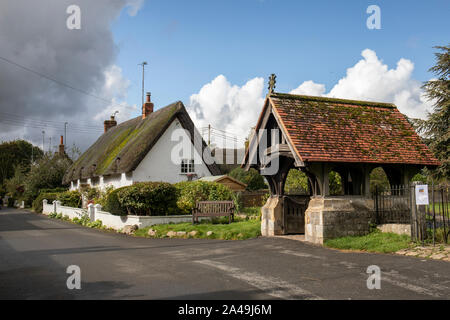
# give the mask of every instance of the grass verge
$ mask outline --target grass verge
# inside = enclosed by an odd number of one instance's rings
[[[177,232],[182,231],[186,232],[186,235],[175,236],[175,238],[204,238],[213,239],[236,240],[240,240],[259,237],[261,233],[260,228],[261,224],[259,220],[246,220],[234,222],[229,224],[209,223],[204,222],[199,224],[193,225],[190,223],[156,225],[139,229],[135,232],[135,236],[138,236],[152,238],[163,238],[167,237],[167,232],[172,231]],[[156,236],[149,236],[148,233],[149,229],[156,231]],[[192,236],[187,233],[193,231],[197,231],[196,235]],[[212,231],[211,235],[207,235],[208,231]]]
[[[389,253],[395,252],[413,246],[410,237],[406,235],[400,235],[392,233],[384,233],[379,231],[375,231],[365,236],[352,236],[326,240],[324,244],[326,247],[339,249],[352,250],[357,250],[370,252]]]

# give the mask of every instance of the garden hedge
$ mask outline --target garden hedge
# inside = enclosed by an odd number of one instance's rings
[[[66,191],[62,192],[41,192],[37,198],[33,201],[32,205],[34,212],[42,213],[43,207],[42,201],[47,198],[49,204],[53,203],[54,199],[55,200],[61,201],[61,205],[66,206],[78,208],[82,207],[81,206],[81,193],[77,191]]]
[[[32,206],[34,211],[38,213],[42,213],[43,207],[43,200],[46,199],[48,200],[48,203],[52,203],[55,200],[57,200],[58,193],[43,193],[41,192],[37,198],[33,201]]]
[[[121,206],[120,202],[119,201],[118,194],[122,189],[129,188],[127,187],[120,187],[122,188],[115,189],[109,192],[106,198],[103,210],[112,214],[122,216],[127,215],[127,210]]]
[[[141,215],[150,215],[154,216],[178,214],[177,201],[177,190],[173,184],[162,182],[140,182],[124,188],[117,192],[118,200],[122,208],[125,208],[128,214]]]
[[[214,182],[200,181],[194,181],[192,182],[180,182],[175,184],[178,191],[178,196],[177,205],[181,214],[191,214],[192,210],[195,206],[197,201],[212,201],[229,200],[233,200],[233,192],[229,188],[222,184]]]

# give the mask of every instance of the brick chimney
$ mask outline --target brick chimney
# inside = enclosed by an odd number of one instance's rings
[[[62,134],[60,137],[59,153],[59,155],[64,156],[65,152],[65,148]]]
[[[146,97],[146,101],[142,107],[142,119],[144,119],[150,115],[153,111],[154,107],[154,105],[151,101],[150,95],[151,96],[150,92],[147,92]]]
[[[117,122],[115,121],[115,117],[113,114],[110,118],[110,120],[105,120],[104,123],[104,131],[105,133],[111,128],[117,125]]]

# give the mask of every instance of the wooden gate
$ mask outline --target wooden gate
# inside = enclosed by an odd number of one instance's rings
[[[283,207],[284,219],[285,233],[288,234],[305,233],[305,212],[308,206],[309,202],[310,196],[283,196]]]

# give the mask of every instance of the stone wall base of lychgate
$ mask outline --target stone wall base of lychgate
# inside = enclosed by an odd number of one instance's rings
[[[283,221],[283,199],[278,197],[269,197],[265,205],[261,209],[261,232],[262,236],[269,236],[282,235],[284,234]]]
[[[309,205],[305,213],[305,240],[312,243],[319,244],[323,244],[325,240],[341,237],[364,235],[370,233],[370,224],[374,222],[374,203],[372,199],[362,197],[348,196],[340,197],[314,197],[310,200]]]

